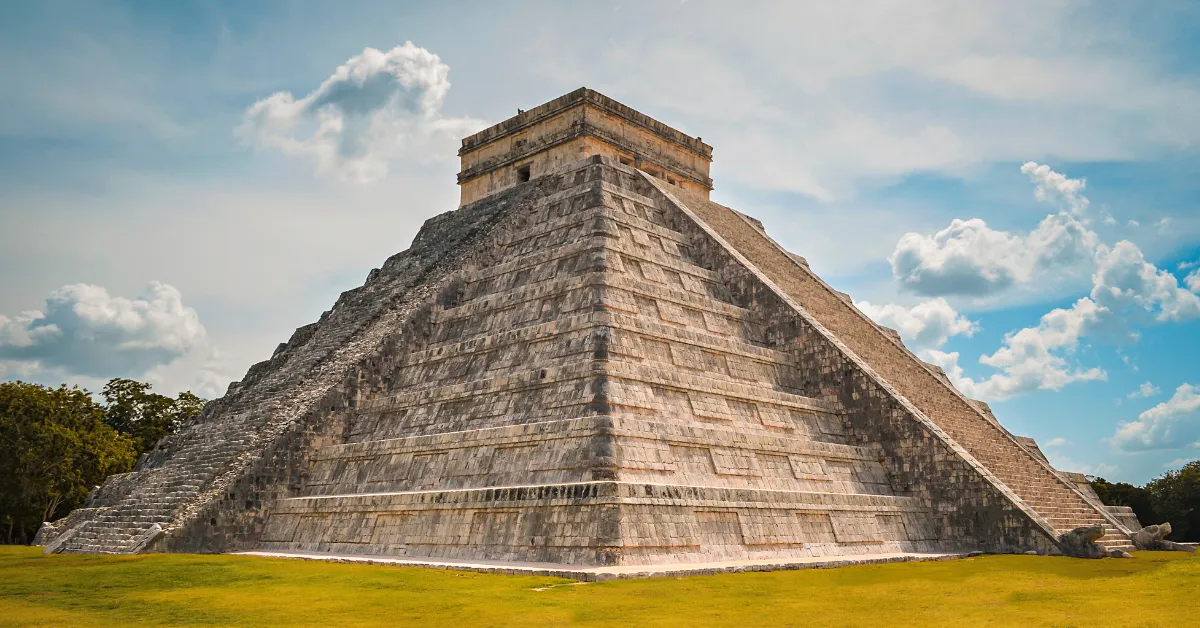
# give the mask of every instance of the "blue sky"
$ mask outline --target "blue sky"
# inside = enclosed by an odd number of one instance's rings
[[[0,14],[0,377],[96,387],[111,375],[145,378],[167,393],[190,388],[214,396],[393,253],[405,248],[424,219],[456,207],[456,144],[462,135],[581,86],[593,87],[714,145],[714,198],[762,219],[772,234],[880,322],[897,328],[920,357],[942,366],[966,393],[986,399],[1010,430],[1037,438],[1058,466],[1140,483],[1200,454],[1200,265],[1200,28],[1200,10],[1190,3],[996,2],[732,3],[680,1],[584,3],[52,2],[5,3]]]

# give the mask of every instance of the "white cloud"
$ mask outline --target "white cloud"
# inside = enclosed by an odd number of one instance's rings
[[[1070,309],[1058,308],[1044,315],[1037,327],[1021,329],[1006,336],[1003,346],[993,354],[980,356],[979,362],[1000,371],[983,380],[976,380],[966,376],[958,363],[959,353],[930,352],[930,361],[942,367],[955,385],[967,396],[988,401],[997,401],[1038,390],[1059,390],[1072,382],[1106,380],[1106,373],[1098,368],[1081,368],[1072,366],[1063,355],[1074,352],[1086,327],[1094,322],[1099,315],[1099,308],[1087,297],[1081,299]]]
[[[1093,254],[1100,242],[1098,235],[1077,218],[1088,207],[1088,199],[1080,194],[1086,183],[1081,179],[1071,179],[1044,166],[1029,161],[1020,168],[1035,184],[1035,198],[1059,206],[1068,210],[1047,215],[1030,234],[1021,235],[993,229],[982,219],[956,219],[946,228],[931,235],[907,233],[898,242],[889,260],[894,276],[905,289],[927,296],[951,295],[981,297],[996,294],[1015,286],[1023,286],[1036,282],[1043,292],[1049,284],[1068,280],[1091,268]]]
[[[1047,448],[1058,447],[1063,445],[1066,443],[1066,439],[1061,437],[1055,437],[1046,442],[1043,447]]]
[[[1185,277],[1184,281],[1190,291],[1194,293],[1200,293],[1200,268],[1192,272]]]
[[[1074,366],[1065,358],[1075,351],[1081,338],[1087,335],[1099,335],[1115,342],[1135,341],[1139,325],[1186,321],[1200,316],[1200,297],[1181,288],[1174,276],[1146,262],[1140,250],[1132,242],[1122,241],[1111,247],[1101,245],[1097,250],[1091,295],[1078,299],[1069,309],[1057,308],[1043,316],[1037,327],[1025,328],[1006,335],[1004,345],[993,354],[980,356],[979,362],[1000,371],[985,379],[977,380],[966,376],[958,361],[958,353],[930,352],[931,360],[943,368],[954,383],[967,395],[984,400],[1000,400],[1038,390],[1058,390],[1070,383],[1106,379],[1106,374],[1102,369]]]
[[[1053,154],[1065,160],[1126,159],[1153,146],[1179,146],[1200,137],[1200,126],[1191,113],[1199,100],[1195,84],[1177,79],[1146,46],[1144,35],[1122,22],[1129,16],[1090,12],[1075,3],[973,3],[963,6],[920,0],[899,5],[890,2],[822,3],[768,2],[747,13],[728,3],[690,3],[684,13],[660,4],[643,9],[645,23],[654,25],[652,35],[596,13],[587,17],[600,37],[583,46],[577,34],[550,27],[523,43],[533,70],[561,84],[577,84],[586,75],[590,84],[628,102],[676,112],[722,150],[722,175],[754,186],[796,191],[824,199],[849,196],[858,183],[914,172],[938,171],[955,175],[971,165]],[[1096,20],[1113,46],[1096,47]],[[567,10],[550,11],[541,18],[548,22],[569,16]],[[756,80],[762,67],[773,68],[770,84]],[[562,54],[536,54],[546,48]],[[679,68],[666,74],[659,67]]]
[[[903,235],[889,259],[894,276],[905,289],[927,296],[984,296],[1000,292],[1013,286],[1073,276],[1090,267],[1092,254],[1099,241],[1097,235],[1067,212],[1048,215],[1029,235],[1018,235],[992,229],[982,219],[954,220],[950,226],[930,236],[914,233]]]
[[[1184,382],[1176,390],[1171,398],[1141,413],[1135,421],[1119,423],[1110,441],[1120,449],[1134,451],[1169,449],[1198,444],[1200,435],[1200,389]]]
[[[1101,246],[1097,253],[1091,298],[1105,310],[1107,330],[1126,335],[1131,324],[1143,322],[1148,316],[1156,322],[1180,322],[1200,317],[1200,296],[1181,288],[1175,276],[1146,261],[1140,249],[1130,241],[1120,241],[1111,247]]]
[[[451,158],[454,154],[454,142],[483,125],[474,119],[441,117],[440,111],[443,100],[450,87],[448,76],[450,68],[435,54],[407,42],[386,52],[369,47],[342,65],[314,91],[298,100],[289,92],[281,91],[257,102],[245,112],[243,123],[235,133],[245,141],[260,147],[277,149],[288,155],[311,158],[320,172],[332,173],[346,180],[369,183],[387,174],[388,163],[402,149],[425,153],[434,158]]]
[[[1029,177],[1031,181],[1035,183],[1035,196],[1037,200],[1063,206],[1075,215],[1081,214],[1088,208],[1089,200],[1081,194],[1086,185],[1086,179],[1070,179],[1066,175],[1053,171],[1048,165],[1040,165],[1031,161],[1022,165],[1021,172]]]
[[[962,335],[971,336],[978,328],[976,324],[960,314],[943,298],[937,298],[909,308],[894,304],[875,305],[865,301],[855,304],[861,311],[880,324],[896,329],[904,340],[912,348],[918,351],[942,347],[951,336]]]
[[[1138,389],[1126,395],[1126,397],[1130,399],[1141,398],[1148,398],[1157,395],[1162,392],[1160,388],[1147,381],[1140,385]]]
[[[1194,461],[1198,458],[1192,457],[1193,458],[1181,457],[1182,458],[1177,458],[1163,464],[1163,468],[1170,469],[1177,469],[1187,464]]]
[[[968,297],[982,297],[1037,282],[1039,291],[1044,291],[1049,282],[1067,281],[1091,268],[1093,252],[1099,244],[1099,236],[1076,217],[1086,211],[1088,202],[1081,192],[1086,184],[1083,179],[1072,179],[1031,161],[1020,168],[1034,184],[1034,198],[1068,210],[1047,216],[1029,234],[1014,234],[993,229],[981,219],[955,220],[949,226],[934,234],[907,233],[898,242],[888,260],[892,265],[892,273],[904,288],[923,295],[964,295]]]
[[[109,295],[104,287],[85,284],[68,285],[54,291],[47,297],[44,311],[27,312],[11,318],[0,315],[0,359],[24,364],[27,372],[35,368],[60,370],[66,373],[102,378],[139,376],[158,366],[170,363],[205,343],[206,333],[195,310],[183,304],[180,291],[169,285],[152,281],[145,295],[135,299]]]
[[[1157,222],[1156,226],[1161,234],[1167,231],[1172,223],[1172,219],[1169,217],[1164,217]]]
[[[1127,222],[1127,226],[1132,228],[1136,228],[1140,226],[1140,224],[1137,220],[1131,219]]]
[[[1108,226],[1114,226],[1119,222],[1110,213],[1106,212],[1102,212],[1102,223]]]

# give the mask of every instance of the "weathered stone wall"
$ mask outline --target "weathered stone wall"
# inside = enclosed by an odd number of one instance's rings
[[[638,167],[672,184],[705,196],[713,186],[708,174],[713,149],[701,142],[591,90],[580,89],[509,119],[464,139],[460,153],[462,168],[459,176],[462,204],[468,203],[518,184],[521,180],[518,171],[525,168],[532,178],[557,170],[586,157],[598,155]]]
[[[1035,521],[995,484],[985,477],[987,471],[965,460],[945,439],[896,401],[895,392],[885,389],[825,333],[767,284],[752,263],[714,239],[723,233],[711,229],[708,221],[721,216],[710,208],[710,213],[686,215],[699,199],[686,196],[685,205],[666,196],[664,187],[646,178],[664,208],[675,208],[681,229],[692,237],[690,250],[699,265],[722,272],[736,302],[755,314],[764,330],[766,346],[792,354],[798,370],[788,379],[798,392],[836,405],[857,442],[874,444],[891,487],[899,495],[912,495],[928,507],[935,518],[938,538],[967,547],[984,548],[995,551],[1053,551],[1052,531]],[[726,209],[727,217],[750,227],[741,217]]]
[[[389,350],[370,359],[356,375],[355,402],[295,432],[305,464],[264,464],[271,478],[245,476],[243,486],[290,484],[290,489],[250,500],[236,491],[222,502],[228,516],[212,518],[220,530],[203,529],[201,517],[189,538],[204,539],[196,548],[215,549],[210,539],[234,539],[238,547],[587,563],[696,561],[724,557],[807,556],[942,548],[922,503],[893,495],[875,450],[851,445],[842,421],[827,402],[794,394],[796,368],[788,354],[763,347],[764,331],[745,309],[734,305],[719,275],[686,261],[684,235],[667,228],[665,216],[650,200],[623,188],[639,178],[609,162],[590,160],[564,175],[561,187],[505,223],[490,262],[472,265],[448,281],[434,304],[412,316]]]
[[[373,375],[375,394],[347,414],[346,445],[325,445],[312,455],[304,489],[272,510],[261,548],[602,564],[820,555],[944,548],[926,506],[912,497],[895,497],[876,449],[854,445],[834,404],[798,394],[798,369],[791,354],[766,347],[764,326],[746,307],[735,304],[721,274],[692,263],[685,234],[673,229],[656,202],[629,189],[641,177],[608,161],[592,160],[567,177],[574,187],[546,197],[540,210],[514,217],[502,261],[461,274],[457,294],[407,335],[406,354]],[[571,487],[574,502],[491,501],[528,485]],[[598,533],[600,512],[618,522],[617,534]],[[485,542],[474,541],[482,520],[495,528]],[[525,533],[535,521],[540,534]]]
[[[149,546],[168,551],[286,550],[612,565],[962,549],[1053,551],[1052,529],[943,431],[903,399],[700,217],[668,194],[673,188],[615,161],[597,156],[429,221],[409,251],[393,258],[314,325],[302,328],[196,423],[159,448],[127,482],[133,487],[83,531],[75,550]],[[127,519],[135,522],[121,539],[104,538],[102,530],[121,529]],[[164,536],[150,538],[152,522],[166,527]]]
[[[262,500],[245,498],[232,487],[243,480],[248,470],[287,452],[279,450],[280,440],[307,415],[318,411],[323,400],[342,397],[354,388],[345,381],[352,368],[378,351],[389,335],[435,297],[457,269],[472,259],[493,251],[484,244],[512,210],[539,196],[544,188],[557,183],[552,176],[428,221],[407,251],[390,258],[380,269],[373,270],[364,286],[343,293],[335,305],[314,324],[300,328],[269,360],[252,366],[241,382],[233,383],[225,396],[210,403],[196,420],[160,444],[131,475],[111,479],[101,491],[103,501],[94,504],[94,514],[74,527],[78,534],[61,551],[133,551],[145,541],[155,523],[167,530],[169,537],[175,530],[193,525],[219,501],[251,505]]]
[[[580,181],[548,176],[487,200],[500,217],[475,242],[459,244],[462,261],[419,301],[405,303],[411,313],[393,324],[394,333],[381,342],[382,348],[362,361],[310,414],[293,426],[238,479],[233,489],[221,494],[180,533],[166,537],[158,546],[167,550],[220,551],[257,546],[269,512],[288,498],[336,493],[348,487],[359,493],[371,486],[420,491],[429,485],[464,486],[478,481],[470,457],[489,461],[508,450],[510,456],[526,452],[506,446],[514,434],[477,434],[475,440],[445,433],[503,425],[494,408],[534,410],[554,406],[570,417],[574,405],[583,413],[588,403],[587,385],[573,359],[592,356],[587,334],[568,335],[563,349],[529,350],[538,329],[558,331],[558,324],[575,319],[586,333],[587,310],[596,294],[584,281],[550,281],[559,271],[586,277],[594,260],[585,250],[569,250],[549,260],[530,242],[511,243],[513,234],[531,226],[530,208],[546,206],[545,198]],[[588,471],[595,436],[576,435],[580,446],[555,448],[551,462]],[[488,297],[475,283],[508,290],[506,300],[492,300],[490,308],[466,301],[467,294]],[[510,263],[514,249],[556,272],[533,275]],[[520,296],[533,297],[544,293],[552,300],[564,295],[571,298],[532,312],[522,309]],[[422,230],[460,228],[441,216]],[[492,355],[492,359],[461,359],[469,349]],[[498,268],[518,277],[501,283],[493,281]],[[527,373],[530,358],[546,367]],[[391,434],[408,437],[408,444],[389,439]],[[490,334],[494,329],[513,329],[511,333]],[[557,323],[537,325],[539,316]],[[572,440],[558,433],[559,445]],[[543,281],[536,292],[525,287]],[[482,363],[492,368],[485,378]],[[550,403],[557,396],[568,403]],[[452,214],[468,213],[474,205]],[[482,344],[467,338],[487,338]],[[515,205],[499,211],[510,200]]]
[[[756,260],[755,265],[778,289],[828,331],[902,398],[990,472],[1027,507],[1061,531],[1084,525],[1104,525],[1116,543],[1128,543],[1117,521],[1083,496],[1072,484],[1062,479],[1043,459],[1027,450],[993,418],[930,370],[899,342],[854,308],[845,295],[836,292],[754,226],[729,209],[702,198],[681,193],[690,207],[701,214],[741,255]]]

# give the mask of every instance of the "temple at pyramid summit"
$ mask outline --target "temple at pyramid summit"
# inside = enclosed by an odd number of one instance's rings
[[[1103,506],[1082,476],[1053,469],[1033,441],[1008,432],[985,404],[966,398],[937,368],[916,358],[893,330],[877,325],[766,233],[759,220],[710,200],[713,147],[589,89],[579,89],[462,139],[459,208],[427,220],[408,249],[389,258],[313,323],[300,328],[192,422],[158,444],[130,473],[112,477],[67,518],[45,524],[38,535],[47,552],[250,552],[493,569],[640,575],[671,569],[782,568],[825,561],[907,559],[982,551],[1080,555],[1063,536],[1082,526],[1096,529],[1091,551],[1106,554],[1129,546],[1139,524],[1129,508]]]

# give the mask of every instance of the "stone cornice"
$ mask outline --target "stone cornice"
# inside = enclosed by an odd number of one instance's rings
[[[694,138],[637,111],[617,101],[588,88],[580,88],[563,96],[515,116],[463,139],[460,155],[506,136],[513,134],[550,117],[580,106],[589,105],[649,131],[662,138],[687,149],[708,160],[712,160],[712,148],[698,138]]]
[[[713,180],[709,177],[702,177],[681,165],[648,156],[636,146],[617,136],[608,133],[590,122],[586,118],[575,123],[568,129],[544,136],[537,143],[527,143],[504,154],[480,162],[458,173],[457,180],[460,185],[494,170],[509,165],[527,157],[584,136],[594,137],[608,144],[636,155],[641,162],[653,164],[680,177],[691,180],[711,189]]]

